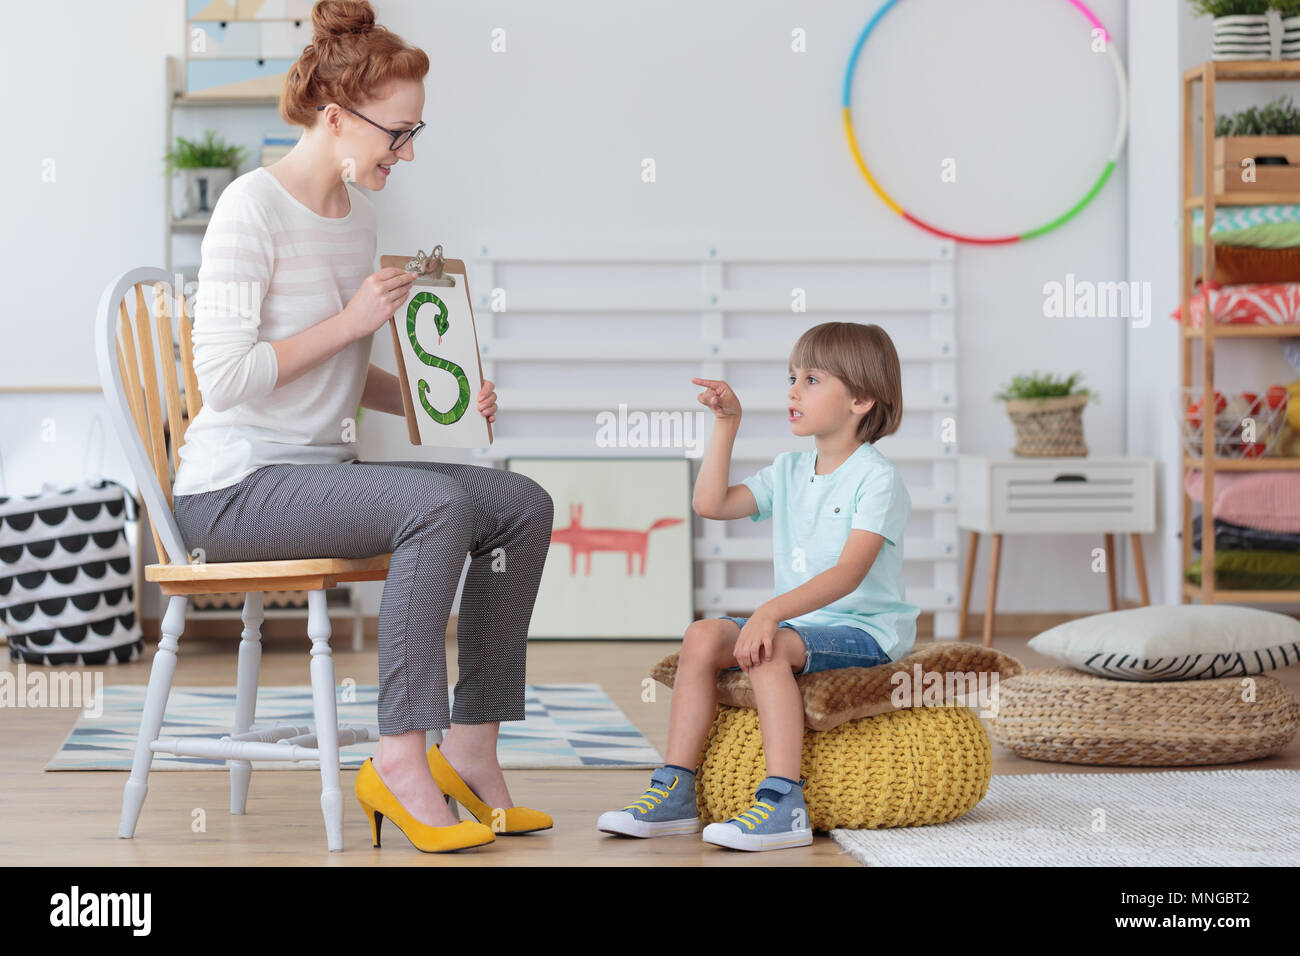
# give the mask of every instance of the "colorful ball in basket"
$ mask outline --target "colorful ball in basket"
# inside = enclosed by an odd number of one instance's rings
[[[858,166],[868,183],[884,203],[909,222],[937,236],[965,243],[992,245],[1017,242],[1041,236],[1063,225],[1077,215],[1101,190],[1113,172],[1126,138],[1129,107],[1125,69],[1107,31],[1093,12],[1079,0],[1064,0],[1082,13],[1093,29],[1102,31],[1106,51],[1116,75],[1120,108],[1113,144],[1102,172],[1083,196],[1064,212],[1043,224],[1015,235],[997,236],[976,236],[960,234],[925,221],[907,211],[888,194],[872,174],[864,159],[853,130],[851,115],[851,95],[853,75],[860,55],[869,36],[884,16],[900,0],[888,0],[868,22],[854,46],[848,65],[843,86],[842,101],[843,118],[850,148]]]

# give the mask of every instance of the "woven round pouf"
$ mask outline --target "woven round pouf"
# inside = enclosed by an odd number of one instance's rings
[[[937,706],[905,709],[849,721],[826,731],[805,730],[800,774],[806,778],[804,796],[812,828],[821,832],[836,828],[871,829],[941,823],[963,816],[986,795],[992,768],[992,745],[978,715],[968,707]],[[757,787],[767,775],[757,710],[720,705],[709,733],[697,787],[698,814],[704,821],[721,822],[752,807]]]
[[[1110,766],[1185,766],[1236,763],[1269,756],[1288,744],[1300,725],[1300,703],[1279,681],[1263,675],[1184,681],[1142,682],[1108,679],[1066,667],[1032,671],[999,682],[996,716],[990,719],[990,733],[995,741],[1024,758],[1054,762]]]

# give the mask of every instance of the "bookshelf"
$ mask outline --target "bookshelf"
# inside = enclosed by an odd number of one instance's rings
[[[1215,192],[1214,187],[1215,89],[1218,82],[1247,81],[1300,81],[1300,61],[1208,61],[1182,74],[1182,170],[1183,210],[1181,258],[1181,329],[1180,382],[1183,393],[1193,386],[1193,346],[1198,340],[1201,344],[1202,409],[1214,409],[1216,340],[1300,337],[1300,325],[1276,326],[1216,326],[1211,310],[1208,293],[1202,285],[1203,319],[1200,329],[1190,326],[1194,260],[1193,216],[1196,209],[1202,210],[1201,275],[1206,282],[1214,275],[1215,248],[1212,236],[1217,206],[1300,203],[1300,192],[1254,191]],[[1202,509],[1201,585],[1194,585],[1181,576],[1181,604],[1196,600],[1209,605],[1217,600],[1232,603],[1300,603],[1300,590],[1234,590],[1215,587],[1214,479],[1216,472],[1290,471],[1300,469],[1300,459],[1279,457],[1240,459],[1216,457],[1215,414],[1202,414],[1202,455],[1189,455],[1180,443],[1182,483],[1182,568],[1186,571],[1193,561],[1193,503],[1185,487],[1187,471],[1198,468],[1203,474]],[[1198,98],[1202,119],[1201,190],[1196,192],[1194,121]]]

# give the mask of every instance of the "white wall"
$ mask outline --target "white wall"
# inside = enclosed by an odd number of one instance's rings
[[[1146,327],[1129,326],[1127,333],[1128,427],[1127,454],[1154,457],[1159,460],[1157,501],[1158,533],[1143,540],[1151,597],[1154,603],[1178,603],[1181,555],[1179,533],[1181,526],[1179,443],[1173,394],[1178,387],[1180,326],[1168,316],[1179,303],[1181,204],[1181,75],[1184,68],[1178,44],[1168,41],[1178,35],[1186,4],[1178,0],[1160,0],[1129,5],[1130,56],[1128,62],[1132,92],[1129,144],[1128,279],[1151,284],[1154,317]]]
[[[919,234],[871,193],[851,160],[842,129],[839,96],[849,52],[874,5],[667,1],[648,7],[573,2],[415,3],[378,0],[379,20],[428,52],[433,65],[416,164],[399,166],[376,201],[381,254],[441,243],[455,255],[484,235],[557,233],[620,236],[727,236],[753,231],[901,237]],[[102,285],[127,266],[162,261],[163,55],[182,53],[181,2],[114,4],[71,0],[18,7],[4,74],[11,97],[10,130],[25,130],[0,157],[9,222],[0,251],[7,288],[33,290],[2,321],[11,348],[0,352],[0,382],[95,381],[89,326]],[[867,45],[854,84],[855,129],[876,176],[910,211],[961,232],[1016,233],[1053,218],[1081,196],[1101,169],[1115,128],[1115,85],[1107,59],[1088,50],[1089,26],[1070,4],[1023,0],[910,0],[891,10]],[[1043,318],[1043,284],[1067,275],[1101,282],[1128,278],[1126,161],[1092,205],[1064,228],[1022,245],[959,248],[957,265],[961,363],[959,443],[962,452],[1007,455],[1015,437],[994,392],[1016,372],[1081,370],[1102,399],[1084,415],[1092,455],[1125,453],[1127,321]],[[1094,540],[1011,538],[1004,549],[999,608],[1010,611],[1086,611],[1105,607],[1105,581],[1087,572]],[[55,409],[67,437],[80,434],[98,399],[0,394],[0,442],[11,490],[80,469],[78,446],[59,454],[38,446],[40,418]],[[417,457],[396,421],[361,426],[366,458]],[[1126,2],[1098,0],[1092,5],[1127,58]],[[260,130],[283,125],[271,109],[227,128],[254,148]],[[193,114],[192,131],[238,116],[226,110]],[[41,161],[56,158],[57,183],[41,183]],[[507,53],[490,52],[491,30],[506,30]],[[657,183],[640,182],[641,161],[656,159]],[[376,339],[376,362],[393,367],[388,340]],[[790,51],[795,28],[807,30],[807,53]],[[958,164],[955,184],[939,180],[946,157]],[[104,470],[124,480],[129,477],[110,453]],[[378,610],[378,584],[366,596],[371,614]]]

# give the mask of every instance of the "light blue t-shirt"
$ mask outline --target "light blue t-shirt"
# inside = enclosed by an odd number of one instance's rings
[[[871,443],[864,443],[830,474],[814,474],[816,450],[781,453],[771,465],[742,481],[753,494],[759,509],[750,520],[773,519],[774,582],[777,594],[789,592],[837,563],[852,528],[880,534],[885,540],[868,573],[856,589],[830,605],[789,620],[790,625],[850,625],[868,631],[893,661],[906,656],[913,649],[919,608],[905,601],[902,567],[904,530],[911,511],[911,500],[898,471]]]

